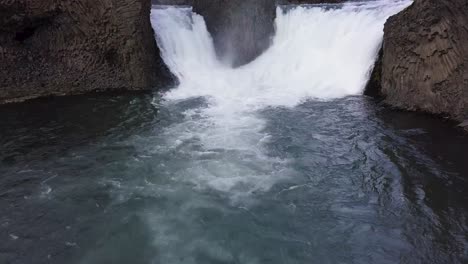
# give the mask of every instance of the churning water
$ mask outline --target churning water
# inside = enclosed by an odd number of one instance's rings
[[[465,263],[468,259],[467,225],[468,213],[466,191],[468,140],[450,126],[430,117],[407,113],[389,112],[361,94],[379,48],[385,19],[406,7],[409,1],[352,2],[344,5],[282,7],[277,10],[276,33],[268,50],[249,65],[233,69],[217,60],[212,42],[203,19],[188,8],[160,7],[154,8],[151,17],[165,61],[181,83],[164,94],[61,98],[1,107],[0,121],[0,263],[134,263],[189,264],[234,263],[245,264],[278,263]]]
[[[206,105],[189,109],[184,113],[186,121],[176,125],[168,130],[167,145],[181,146],[201,155],[213,155],[218,158],[206,160],[189,160],[186,165],[188,170],[182,177],[202,187],[208,187],[229,193],[234,197],[248,195],[257,190],[267,191],[276,181],[288,176],[289,170],[288,161],[269,156],[264,147],[271,137],[265,130],[265,120],[258,116],[260,110],[270,107],[293,107],[306,100],[328,100],[362,93],[369,72],[375,60],[383,34],[383,25],[387,18],[408,6],[409,1],[391,2],[379,2],[346,4],[342,8],[325,10],[321,7],[296,7],[286,11],[277,7],[276,34],[269,49],[259,58],[248,65],[235,69],[222,64],[217,59],[212,40],[202,17],[193,13],[190,8],[167,7],[153,10],[152,20],[163,55],[164,60],[180,81],[180,86],[164,95],[169,104],[192,98],[203,100]]]

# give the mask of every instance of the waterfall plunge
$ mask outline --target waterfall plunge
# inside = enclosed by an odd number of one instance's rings
[[[268,107],[293,107],[306,100],[329,100],[345,96],[361,94],[373,64],[383,36],[383,27],[387,18],[408,6],[411,1],[387,1],[355,2],[337,6],[313,6],[277,7],[276,33],[268,50],[250,64],[234,69],[224,65],[217,59],[212,40],[202,17],[193,13],[190,8],[162,7],[153,9],[151,17],[164,60],[181,84],[164,95],[165,103],[172,104],[193,98],[202,98],[208,102],[205,106],[184,111],[185,120],[167,129],[167,144],[179,150],[187,147],[191,155],[211,158],[194,158],[182,165],[176,178],[193,183],[203,188],[207,187],[239,197],[260,190],[267,190],[279,179],[288,175],[287,161],[270,157],[264,147],[270,136],[264,131],[265,121],[258,112]]]

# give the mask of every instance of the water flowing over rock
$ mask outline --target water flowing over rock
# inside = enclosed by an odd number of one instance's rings
[[[81,0],[77,1],[67,0],[0,0],[0,102],[19,101],[43,96],[75,94],[98,90],[137,90],[153,88],[170,80],[170,74],[160,58],[149,19],[151,0]]]
[[[269,47],[271,38],[274,32],[274,24],[276,5],[275,1],[267,0],[220,0],[216,1],[198,0],[193,0],[194,11],[200,14],[205,18],[208,29],[212,35],[218,56],[223,60],[235,66],[246,64],[254,59]]]
[[[367,92],[380,93],[384,96],[387,104],[404,109],[422,111],[444,116],[461,121],[468,118],[468,0],[415,0],[413,4],[404,11],[390,18],[385,25],[385,32],[381,65],[376,64],[376,70],[382,72],[374,72],[370,83],[378,83],[368,86]]]
[[[276,2],[283,4],[318,4],[327,3],[334,4],[346,2],[348,0],[279,0]]]
[[[274,33],[274,24],[276,4],[304,4],[327,3],[341,3],[345,0],[259,0],[219,0],[215,1],[211,0],[152,0],[153,4],[172,5],[190,5],[194,7],[194,11],[204,17],[206,21],[208,29],[213,38],[218,57],[223,61],[234,66],[239,66],[250,62],[256,58],[266,50],[269,46]]]

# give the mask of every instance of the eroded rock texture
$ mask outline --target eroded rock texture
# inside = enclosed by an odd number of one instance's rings
[[[204,17],[209,31],[213,38],[215,47],[219,58],[223,61],[234,66],[239,66],[250,62],[256,58],[268,48],[274,33],[274,20],[276,16],[276,4],[300,4],[323,3],[341,3],[345,0],[152,0],[153,4],[172,5],[190,5],[194,7],[194,11]]]
[[[153,4],[172,5],[192,5],[195,12],[203,16],[207,25],[208,30],[213,38],[214,44],[218,57],[223,61],[234,66],[239,66],[247,63],[253,60],[269,47],[271,39],[274,33],[274,21],[276,14],[276,0],[152,0]]]
[[[415,0],[412,6],[389,19],[385,26],[381,72],[381,80],[377,80],[381,85],[381,93],[385,98],[385,102],[393,106],[404,109],[422,111],[445,116],[461,121],[468,118],[468,0]],[[379,89],[375,85],[369,89]],[[374,76],[380,75],[374,72]]]
[[[159,56],[149,18],[151,0],[0,0],[0,102],[17,101],[44,96],[74,94],[97,90],[136,90],[153,88],[169,80],[171,76]]]
[[[208,29],[212,35],[217,52],[220,58],[233,65],[237,66],[248,63],[254,59],[269,47],[271,39],[274,33],[274,21],[276,14],[276,2],[271,0],[193,0],[194,11],[202,15],[205,19]]]

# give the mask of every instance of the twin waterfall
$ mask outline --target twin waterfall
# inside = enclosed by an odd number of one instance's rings
[[[275,107],[293,107],[307,100],[328,100],[362,93],[380,46],[383,35],[383,27],[387,18],[408,6],[411,1],[387,1],[356,2],[339,5],[318,6],[314,5],[277,7],[276,33],[271,42],[271,47],[253,62],[239,68],[230,68],[217,59],[212,40],[202,17],[192,12],[190,8],[157,6],[152,11],[151,19],[164,60],[181,84],[164,95],[165,103],[172,104],[198,98],[206,102],[202,105],[184,111],[185,121],[167,129],[169,144],[175,146],[183,146],[195,149],[202,155],[218,155],[213,159],[189,160],[186,168],[198,168],[189,170],[186,180],[221,191],[232,192],[235,196],[244,195],[259,189],[267,189],[280,177],[276,174],[286,175],[284,161],[266,155],[263,146],[270,136],[264,132],[265,122],[259,113],[264,109]],[[237,186],[243,186],[242,191],[238,190]]]
[[[191,12],[190,8],[170,8],[152,9],[152,22],[157,34],[157,39],[163,53],[164,60],[181,82],[181,86],[170,94],[167,98],[184,98],[192,96],[208,96],[228,102],[217,102],[218,104],[241,101],[237,107],[244,109],[246,99],[256,107],[269,105],[292,106],[307,98],[327,99],[360,94],[366,82],[382,40],[384,23],[388,17],[407,7],[412,2],[386,0],[380,1],[350,3],[340,6],[321,7],[317,6],[287,7],[277,9],[276,30],[270,49],[255,61],[239,69],[230,69],[217,60],[211,38],[202,17]]]

